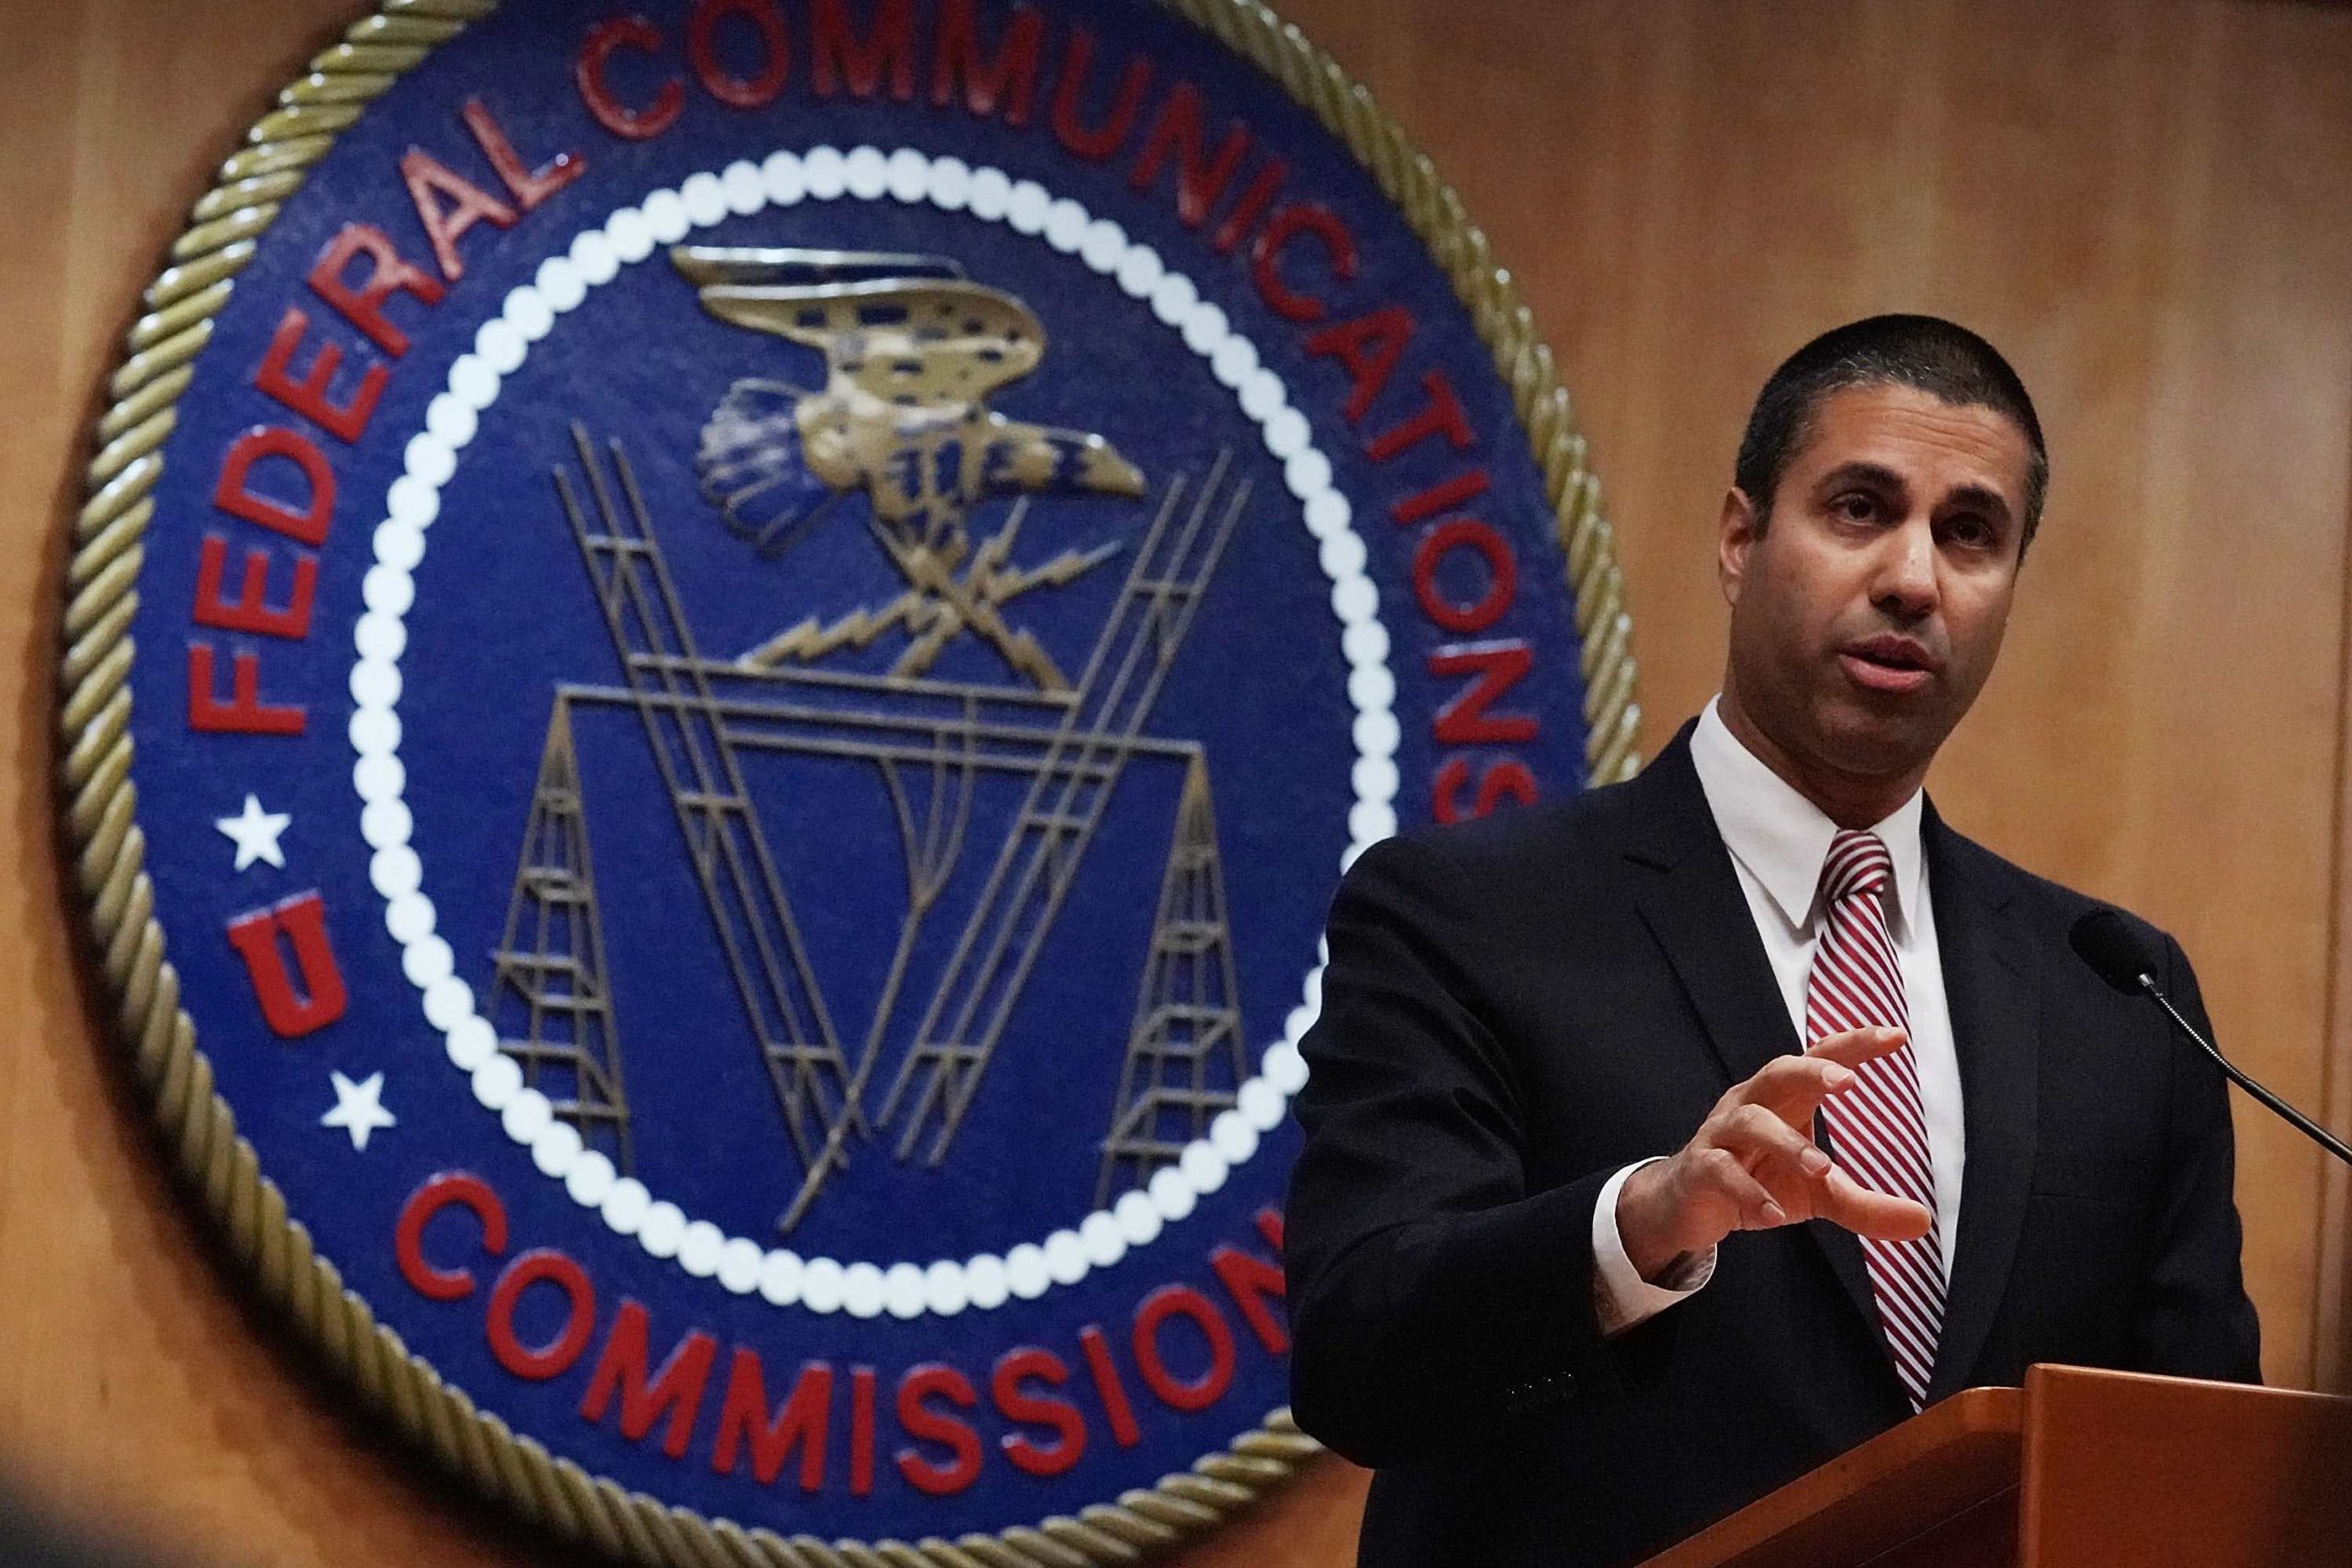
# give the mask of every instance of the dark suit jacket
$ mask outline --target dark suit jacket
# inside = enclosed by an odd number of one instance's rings
[[[1599,1190],[1618,1168],[1680,1146],[1727,1088],[1800,1043],[1690,760],[1687,728],[1638,780],[1555,803],[1385,842],[1362,855],[1334,898],[1320,1020],[1302,1045],[1312,1071],[1296,1106],[1307,1135],[1286,1207],[1295,1415],[1305,1430],[1376,1472],[1360,1546],[1363,1564],[1622,1564],[1654,1552],[1908,1416],[1879,1329],[1859,1241],[1825,1223],[1729,1236],[1705,1289],[1613,1341],[1600,1338],[1592,1304],[1591,1228]],[[2211,1061],[2175,1040],[2156,1008],[2103,985],[2067,949],[2068,928],[2093,902],[2010,864],[1946,827],[1929,807],[1921,829],[1963,1089],[1966,1154],[1956,1253],[1931,1401],[1970,1385],[2018,1383],[2041,1360],[2256,1381],[2258,1326],[2242,1286],[2226,1086]],[[2177,946],[2162,937],[2168,990],[2202,1024],[2195,981]]]

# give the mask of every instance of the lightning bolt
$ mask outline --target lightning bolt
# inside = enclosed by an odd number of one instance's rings
[[[928,594],[911,588],[876,612],[860,608],[826,626],[811,615],[738,658],[739,666],[768,670],[787,660],[812,661],[843,647],[864,649],[886,631],[903,623],[912,628],[918,620],[927,618]]]
[[[999,607],[1036,588],[1068,584],[1117,553],[1124,546],[1115,540],[1090,549],[1071,549],[1033,568],[1004,570],[1026,512],[1025,497],[1003,528],[984,542],[961,577],[955,573],[959,545],[936,553],[923,547],[905,547],[877,528],[876,536],[914,585],[878,610],[856,609],[827,626],[809,616],[738,658],[739,667],[768,670],[790,660],[808,663],[842,648],[863,649],[891,628],[903,626],[913,640],[891,669],[894,675],[914,677],[926,672],[954,637],[969,628],[995,646],[1012,667],[1046,690],[1066,690],[1068,681],[1027,630],[1013,631],[997,613]]]
[[[983,594],[990,603],[1001,604],[1039,586],[1057,586],[1069,582],[1116,554],[1124,547],[1116,540],[1090,550],[1070,550],[1035,567],[998,575],[985,550],[978,566]]]

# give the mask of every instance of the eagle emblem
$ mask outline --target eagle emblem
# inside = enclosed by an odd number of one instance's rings
[[[1116,551],[1116,544],[1065,553],[1027,570],[1009,565],[1024,507],[975,551],[967,529],[977,508],[994,496],[1082,491],[1141,497],[1144,475],[1101,435],[1014,420],[988,406],[992,393],[1031,373],[1044,355],[1046,335],[1036,315],[1014,295],[969,280],[954,260],[929,254],[679,246],[671,258],[715,317],[821,353],[825,379],[815,389],[762,377],[738,379],[703,428],[696,467],[702,491],[733,531],[771,559],[859,497],[868,528],[908,587],[880,610],[859,609],[830,624],[804,619],[741,657],[759,668],[865,646],[894,627],[910,639],[890,673],[921,676],[955,637],[969,631],[996,649],[1012,670],[1046,691],[1067,691],[1070,682],[1033,637],[1007,623],[1001,607],[1029,588],[1069,581]]]

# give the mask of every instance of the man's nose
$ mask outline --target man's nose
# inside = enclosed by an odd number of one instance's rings
[[[1918,516],[1884,534],[1872,597],[1882,607],[1908,616],[1921,615],[1936,606],[1939,592],[1933,529],[1928,519]]]

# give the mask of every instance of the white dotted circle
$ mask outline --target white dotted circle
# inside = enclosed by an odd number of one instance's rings
[[[1227,316],[1148,246],[1032,181],[913,151],[820,147],[703,173],[616,211],[544,260],[457,360],[404,454],[405,474],[390,487],[365,582],[350,687],[357,706],[348,725],[372,882],[425,1013],[478,1100],[573,1200],[653,1255],[736,1293],[810,1311],[907,1319],[992,1308],[1075,1282],[1150,1243],[1252,1157],[1307,1076],[1297,1044],[1319,1006],[1323,956],[1305,978],[1302,999],[1229,1110],[1146,1186],[1046,1237],[967,1258],[878,1265],[766,1249],[656,1198],[555,1116],[478,1012],[424,893],[399,756],[403,620],[441,492],[505,378],[587,294],[696,228],[806,200],[897,200],[1003,223],[1112,280],[1198,355],[1259,428],[1317,545],[1347,660],[1356,751],[1345,865],[1396,826],[1395,682],[1364,547],[1306,418]]]

